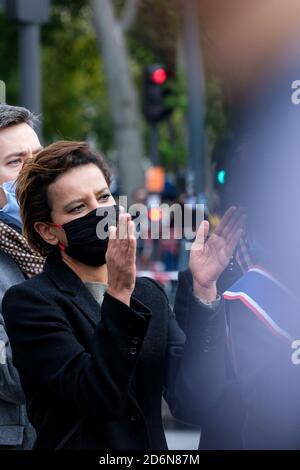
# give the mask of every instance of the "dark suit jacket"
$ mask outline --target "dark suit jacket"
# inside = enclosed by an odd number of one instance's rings
[[[72,448],[85,449],[164,449],[166,445],[161,419],[161,397],[165,374],[168,334],[172,335],[172,342],[181,348],[185,338],[171,316],[166,296],[156,284],[147,279],[138,279],[130,308],[106,293],[101,308],[82,282],[76,275],[58,256],[48,259],[43,273],[9,290],[3,299],[3,312],[13,351],[14,362],[19,371],[26,398],[29,417],[37,432],[36,449]],[[174,328],[170,330],[170,321]]]
[[[183,382],[179,375],[180,382],[177,391],[175,416],[184,421],[201,426],[201,434],[200,449],[300,449],[300,404],[299,395],[300,381],[299,366],[295,366],[291,361],[292,349],[290,344],[283,342],[269,332],[265,325],[240,301],[222,300],[218,309],[211,313],[210,328],[205,327],[202,332],[206,337],[202,344],[207,343],[206,354],[200,345],[189,351],[189,358],[184,358],[193,370],[186,370],[187,379]],[[184,295],[191,283],[191,272],[180,272],[176,303],[176,319],[184,331],[190,331],[195,319],[189,306],[189,296]],[[300,338],[300,320],[294,330],[295,335]],[[285,305],[281,305],[282,315],[289,315]],[[188,403],[184,406],[183,399],[184,395],[189,397]],[[213,396],[210,404],[206,398]]]

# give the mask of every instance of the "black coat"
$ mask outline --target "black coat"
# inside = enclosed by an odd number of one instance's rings
[[[37,432],[36,449],[166,449],[166,444],[161,417],[161,402],[163,387],[166,391],[172,382],[172,376],[166,374],[166,364],[178,361],[178,357],[182,354],[185,337],[176,322],[163,290],[152,280],[145,278],[137,279],[130,308],[106,293],[101,308],[80,279],[58,256],[48,258],[43,273],[8,290],[3,301],[3,312],[13,352],[14,363],[19,371],[26,398],[29,417]]]

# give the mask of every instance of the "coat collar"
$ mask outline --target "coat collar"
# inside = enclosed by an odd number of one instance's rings
[[[55,253],[48,256],[45,263],[44,267],[44,271],[60,291],[68,293],[75,296],[81,288],[83,284],[81,280],[73,270],[64,262],[59,254]]]
[[[82,281],[72,269],[68,267],[59,254],[53,254],[48,256],[44,267],[44,272],[51,280],[60,291],[71,296],[72,303],[75,303],[94,326],[99,322],[101,309],[99,305]]]

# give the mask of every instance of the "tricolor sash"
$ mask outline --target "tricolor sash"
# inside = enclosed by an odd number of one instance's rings
[[[239,300],[259,319],[272,334],[290,343],[295,339],[300,338],[300,303],[293,293],[276,279],[273,275],[263,268],[259,266],[252,266],[236,283],[223,294],[224,300]]]

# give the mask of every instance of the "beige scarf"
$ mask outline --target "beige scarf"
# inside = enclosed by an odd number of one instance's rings
[[[18,265],[22,272],[30,277],[34,275],[38,274],[42,272],[45,260],[39,253],[30,248],[29,244],[23,236],[4,222],[0,221],[0,249],[13,259]]]

